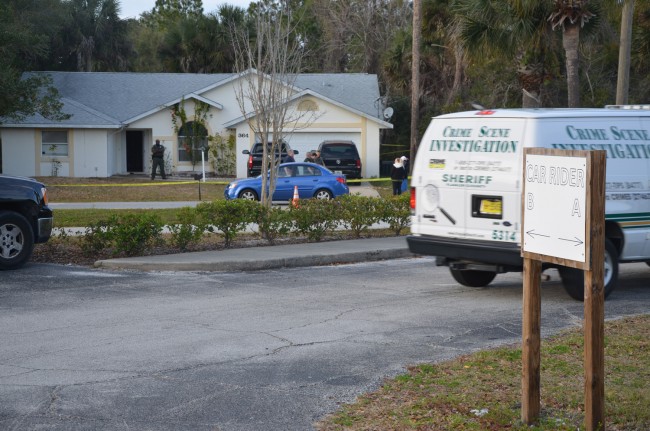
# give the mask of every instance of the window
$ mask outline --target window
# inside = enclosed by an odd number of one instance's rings
[[[196,162],[201,160],[201,149],[203,149],[204,155],[204,160],[208,159],[208,137],[207,129],[201,124],[194,122],[188,122],[178,131],[178,160],[181,162]]]
[[[68,157],[68,131],[42,131],[41,133],[42,142],[42,155]]]

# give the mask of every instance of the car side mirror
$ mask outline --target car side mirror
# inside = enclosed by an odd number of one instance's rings
[[[245,149],[245,150],[242,151],[242,154],[248,154],[246,155],[250,154],[250,151]]]

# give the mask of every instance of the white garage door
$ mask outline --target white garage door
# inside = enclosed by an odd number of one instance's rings
[[[299,151],[298,157],[296,157],[296,161],[300,161],[304,160],[306,153],[309,151],[317,149],[320,143],[325,140],[343,140],[355,142],[360,155],[361,154],[360,139],[360,133],[302,133],[296,132],[286,139],[292,148]]]

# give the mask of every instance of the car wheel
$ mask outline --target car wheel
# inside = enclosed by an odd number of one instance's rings
[[[607,298],[617,285],[619,268],[618,267],[618,253],[616,248],[609,239],[605,239],[604,274],[604,297]],[[563,286],[568,294],[575,300],[584,301],[584,271],[578,269],[565,267],[559,267],[558,270],[561,277]]]
[[[333,199],[333,194],[329,191],[325,189],[318,189],[314,195],[314,198],[321,200],[328,200]]]
[[[239,193],[238,198],[242,199],[255,201],[259,199],[257,194],[254,190],[250,189],[244,189]]]
[[[474,270],[468,270],[452,269],[450,268],[451,275],[457,282],[465,286],[472,287],[484,287],[488,285],[493,281],[496,276],[495,272],[488,271]]]
[[[31,256],[34,244],[34,237],[32,229],[26,218],[20,214],[11,211],[0,212],[0,269],[16,269],[22,266]]]

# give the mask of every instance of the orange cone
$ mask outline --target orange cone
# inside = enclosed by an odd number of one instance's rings
[[[292,202],[291,201],[292,206],[297,207],[299,202],[299,199],[298,186],[294,186],[294,192]]]

